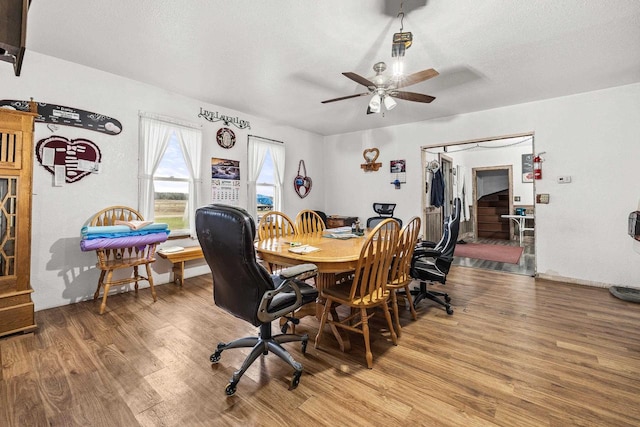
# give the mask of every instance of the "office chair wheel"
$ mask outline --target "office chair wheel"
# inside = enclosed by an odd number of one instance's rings
[[[298,325],[300,323],[300,319],[293,317],[285,317],[286,321],[287,320],[283,326],[281,328],[281,332],[284,334],[286,334],[288,330],[289,326],[289,322],[290,322],[294,325]]]
[[[302,371],[300,370],[301,371],[296,371],[293,376],[290,385],[289,390],[291,390],[296,389],[299,384]]]
[[[446,311],[448,315],[452,315],[454,312],[452,308],[447,306],[446,309]]]
[[[305,335],[301,341],[301,351],[303,355],[306,354],[307,345],[308,341],[308,336]]]
[[[445,294],[444,296],[445,302],[449,303],[451,301],[451,297],[449,295]]]
[[[229,383],[225,389],[225,392],[227,396],[231,396],[235,394],[237,386],[237,383],[236,383],[232,381],[232,382]]]
[[[222,351],[223,351],[227,344],[222,342],[219,342],[217,346],[216,350],[210,357],[210,362],[213,363],[218,363],[220,359]]]

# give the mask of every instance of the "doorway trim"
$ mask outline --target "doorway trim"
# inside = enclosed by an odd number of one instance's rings
[[[484,142],[523,137],[531,137],[531,141],[532,153],[536,153],[535,144],[535,131],[526,132],[489,137],[478,138],[466,140],[451,142],[431,143],[420,147],[421,152],[422,170],[424,187],[422,193],[422,214],[424,219],[429,209],[433,209],[427,206],[427,191],[428,187],[427,182],[428,177],[425,160],[426,156],[430,149],[442,148],[446,154],[448,147],[470,144],[478,144]],[[538,257],[538,242],[536,238],[533,245],[534,257],[533,273],[535,277],[538,275],[537,265]],[[533,193],[534,207],[537,192],[535,179],[532,188]],[[426,235],[427,227],[426,221],[423,221],[423,229],[424,235]],[[513,197],[510,197],[510,203],[513,203]],[[476,229],[473,233],[477,234]]]

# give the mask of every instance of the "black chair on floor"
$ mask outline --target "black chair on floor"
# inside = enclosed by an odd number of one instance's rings
[[[450,304],[451,299],[447,293],[427,289],[428,282],[438,282],[442,284],[446,284],[446,278],[453,260],[453,256],[458,237],[461,207],[461,202],[459,198],[454,199],[454,208],[452,213],[447,219],[444,224],[443,236],[441,240],[433,246],[429,244],[425,246],[418,244],[414,251],[410,271],[410,276],[420,281],[420,287],[411,291],[414,296],[414,309],[422,299],[426,298],[444,306],[449,315],[454,314]]]
[[[212,272],[213,280],[213,295],[215,304],[231,314],[260,328],[259,336],[241,338],[228,343],[219,343],[215,351],[210,358],[211,363],[218,363],[222,352],[227,349],[253,347],[239,370],[235,371],[225,391],[229,396],[234,394],[239,380],[252,363],[262,354],[274,353],[295,369],[290,385],[290,389],[297,388],[303,368],[280,344],[288,342],[300,341],[302,345],[302,354],[306,352],[308,336],[289,334],[272,335],[271,322],[294,311],[306,303],[315,302],[318,295],[317,290],[302,281],[318,274],[315,264],[304,264],[284,269],[277,275],[270,275],[266,269],[257,262],[254,246],[256,230],[253,218],[243,209],[225,205],[213,204],[196,210],[196,231],[205,258]]]
[[[400,227],[402,227],[402,220],[398,218],[393,217],[394,209],[395,211],[396,204],[392,203],[373,203],[373,210],[379,215],[375,217],[371,217],[367,219],[366,227],[369,229],[372,229],[385,219],[390,218],[396,220],[399,224]]]

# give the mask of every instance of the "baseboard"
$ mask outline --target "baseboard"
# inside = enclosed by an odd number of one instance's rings
[[[553,281],[568,283],[594,287],[607,288],[615,285],[608,283],[598,282],[566,277],[561,276],[538,273],[536,277],[542,279]]]

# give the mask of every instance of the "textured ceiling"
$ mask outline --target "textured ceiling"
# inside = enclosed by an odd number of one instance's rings
[[[640,81],[640,0],[547,0],[525,1],[499,0],[405,0],[404,31],[412,31],[414,40],[404,59],[407,74],[434,67],[441,75],[405,89],[437,97],[433,103],[427,104],[399,100],[396,109],[382,114],[365,115],[369,96],[321,105],[322,100],[359,93],[363,88],[340,74],[349,71],[371,78],[375,61],[391,62],[391,35],[400,30],[399,0],[281,0],[275,1],[233,0],[69,0],[31,2],[28,24],[27,49],[140,81],[203,101],[324,135],[341,133],[431,119],[633,83]],[[28,55],[22,69],[29,67]]]

